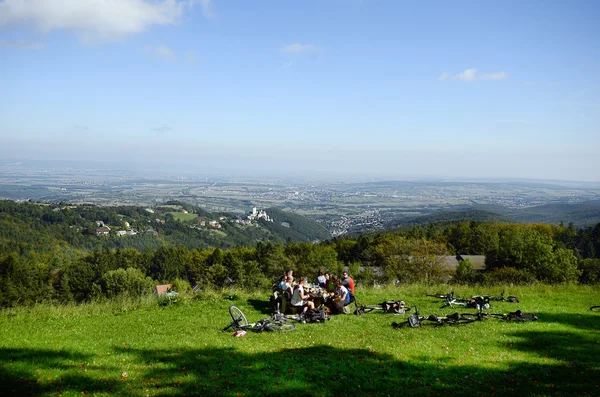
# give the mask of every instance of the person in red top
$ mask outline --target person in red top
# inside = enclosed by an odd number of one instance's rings
[[[349,276],[347,272],[344,272],[342,278],[342,285],[347,288],[350,293],[352,298],[354,295],[354,288],[355,284],[353,279]]]

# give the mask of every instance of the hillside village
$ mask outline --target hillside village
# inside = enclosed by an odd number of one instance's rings
[[[204,218],[180,206],[174,206],[172,205],[165,208],[169,210],[162,215],[170,214],[175,221],[198,219],[198,221],[190,226],[190,228],[200,229],[201,228],[207,228],[222,229],[222,222],[228,221],[233,224],[248,226],[256,226],[259,221],[272,222],[274,221],[264,209],[259,209],[255,206],[250,210],[244,218],[239,216],[230,218],[224,216],[220,216],[212,219]],[[129,222],[123,220],[120,230],[111,230],[110,226],[106,224],[101,220],[95,221],[96,227],[95,231],[97,236],[107,236],[113,234],[119,237],[128,236],[133,236],[139,233],[143,233],[158,234],[154,229],[148,228],[141,232],[132,228]],[[144,208],[145,211],[150,214],[157,214],[166,207],[158,207],[154,208]],[[161,224],[165,224],[165,218],[154,218],[154,222]]]

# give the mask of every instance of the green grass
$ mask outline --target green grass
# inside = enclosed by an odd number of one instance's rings
[[[44,306],[6,310],[0,313],[0,395],[120,395],[143,396],[206,395],[238,396],[283,395],[305,396],[374,395],[503,395],[597,395],[600,388],[600,314],[589,311],[590,306],[600,304],[600,289],[596,287],[561,286],[507,287],[506,293],[520,297],[520,304],[497,302],[491,311],[512,311],[517,309],[538,314],[539,321],[532,323],[505,323],[492,319],[459,327],[433,327],[393,329],[390,323],[407,317],[374,312],[361,316],[347,315],[337,316],[325,324],[299,324],[294,333],[248,333],[244,338],[232,338],[230,332],[219,331],[231,321],[227,309],[230,304],[238,305],[252,322],[269,313],[267,294],[213,293],[182,301],[179,305],[160,307],[151,300],[60,307]],[[437,299],[425,297],[425,293],[448,292],[448,287],[413,286],[356,291],[361,303],[375,304],[388,299],[404,299],[409,305],[418,304],[421,314],[452,313],[453,309],[440,309]],[[460,296],[482,293],[499,294],[503,290],[461,287],[454,291]]]
[[[187,221],[196,219],[198,216],[198,214],[189,213],[177,212],[168,212],[168,214],[171,214],[175,220],[180,221]]]

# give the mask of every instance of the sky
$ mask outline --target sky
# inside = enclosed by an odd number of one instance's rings
[[[127,161],[133,164],[185,168],[189,170],[224,169],[263,173],[378,175],[397,178],[408,175],[479,178],[498,177],[600,181],[600,1],[531,1],[263,0],[0,0],[0,159]]]

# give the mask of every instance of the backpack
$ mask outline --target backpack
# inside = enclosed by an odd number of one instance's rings
[[[308,310],[304,315],[307,322],[314,323],[322,323],[329,319],[324,308],[316,308],[314,309]]]
[[[414,313],[408,316],[408,323],[411,328],[421,327],[421,321],[417,313]]]

